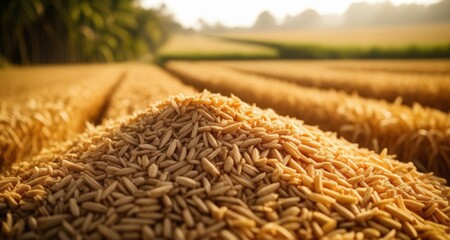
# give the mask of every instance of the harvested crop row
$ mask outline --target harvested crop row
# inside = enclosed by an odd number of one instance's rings
[[[348,95],[342,92],[318,90],[281,82],[275,79],[264,78],[243,73],[212,64],[173,62],[167,64],[166,68],[178,75],[188,83],[202,89],[207,89],[225,94],[235,94],[244,100],[256,104],[261,107],[269,107],[275,109],[279,113],[297,117],[309,124],[317,125],[324,130],[336,132],[350,141],[372,149],[378,152],[387,147],[390,154],[396,154],[401,161],[408,162],[413,161],[421,171],[433,171],[436,175],[450,179],[450,119],[449,115],[436,110],[421,107],[417,104],[411,108],[397,104],[390,104],[383,101],[366,99],[353,95]]]
[[[26,90],[26,97],[13,98],[0,101],[0,168],[7,169],[13,162],[25,160],[38,153],[42,148],[46,147],[59,140],[63,140],[83,130],[87,121],[94,121],[104,104],[104,100],[121,76],[123,69],[119,67],[109,67],[101,71],[89,72],[80,79],[72,79],[72,82],[64,81],[64,85],[60,83],[55,79],[54,85],[48,82],[49,85],[34,89],[30,89]]]
[[[279,78],[294,83],[305,86],[327,89],[333,89],[342,90],[348,93],[357,92],[360,96],[386,100],[392,102],[400,96],[405,104],[412,106],[416,101],[423,105],[442,110],[446,112],[450,110],[450,73],[434,74],[397,73],[382,71],[360,70],[350,68],[357,66],[349,61],[348,66],[344,63],[333,63],[317,61],[313,62],[301,61],[259,61],[257,62],[221,62],[222,65],[249,72],[269,77]],[[346,71],[345,67],[351,69]]]
[[[181,83],[180,81],[159,68],[158,67],[146,64],[134,64],[128,67],[127,75],[123,82],[113,95],[106,114],[106,119],[115,119],[120,117],[124,117],[133,113],[138,110],[146,109],[151,103],[168,98],[168,97],[179,93],[190,94],[195,93],[194,89]]]
[[[442,184],[443,180],[432,175],[419,173],[412,164],[401,163],[383,154],[379,155],[338,139],[334,135],[306,125],[297,120],[278,116],[272,111],[249,106],[236,98],[227,98],[205,92],[192,97],[176,97],[156,105],[118,124],[97,128],[98,132],[78,142],[65,154],[50,158],[38,158],[34,163],[22,162],[16,165],[17,173],[1,176],[0,207],[3,237],[11,239],[50,238],[71,239],[254,239],[369,238],[393,237],[401,239],[428,238],[448,238],[450,219],[450,189]]]
[[[36,96],[43,98],[53,99],[53,94],[62,94],[57,91],[48,91],[49,87],[52,88],[63,89],[68,86],[72,85],[78,81],[88,78],[94,80],[90,77],[100,72],[98,71],[110,72],[124,67],[124,64],[113,64],[109,65],[93,64],[88,64],[84,65],[62,65],[31,67],[14,67],[2,69],[0,71],[0,101],[10,100],[16,103],[26,101],[32,96]],[[39,94],[44,91],[47,94]]]
[[[385,48],[394,50],[398,47],[407,46],[413,43],[416,48],[415,51],[420,50],[421,47],[430,47],[435,44],[447,44],[450,40],[450,32],[446,31],[450,28],[449,22],[436,23],[411,25],[403,25],[376,27],[361,27],[320,29],[314,28],[297,30],[283,31],[276,30],[272,31],[231,32],[217,33],[214,35],[236,40],[268,43],[274,45],[292,47],[304,45],[312,47],[317,46],[328,46],[333,49],[338,49],[343,48],[356,49],[361,48],[361,50],[370,49],[376,50],[371,56],[376,57],[377,51],[381,50]],[[317,57],[323,56],[323,52],[319,52]],[[309,55],[310,51],[304,54]]]
[[[406,73],[438,75],[446,75],[450,74],[450,60],[427,59],[425,60],[367,60],[363,61],[359,60],[343,60],[321,61],[314,63],[316,64],[331,69],[351,71],[366,71],[375,72],[398,73]]]

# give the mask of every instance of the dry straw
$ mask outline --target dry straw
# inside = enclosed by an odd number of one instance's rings
[[[54,156],[39,156],[31,162],[20,162],[0,177],[0,218],[2,223],[1,236],[6,239],[120,239],[309,239],[316,238],[333,239],[394,238],[404,239],[427,238],[448,239],[450,219],[450,189],[444,185],[445,180],[432,175],[418,172],[413,165],[399,162],[384,154],[380,155],[355,146],[330,134],[296,120],[278,116],[273,112],[247,105],[236,98],[228,98],[205,92],[192,97],[179,96],[158,104],[120,123],[111,123],[81,136],[62,154],[56,152]],[[175,150],[168,157],[167,150],[176,142]],[[115,173],[124,169],[135,169],[124,175]]]
[[[107,101],[108,109],[104,119],[111,119],[130,114],[140,109],[145,109],[150,102],[164,99],[171,95],[179,92],[188,93],[194,93],[193,89],[186,86],[154,66],[135,64],[131,65],[114,65],[110,67],[101,66],[81,66],[76,69],[69,68],[48,68],[48,72],[41,72],[41,68],[31,69],[24,69],[25,73],[19,72],[1,72],[0,76],[4,76],[7,80],[4,86],[11,91],[5,91],[4,97],[11,92],[18,92],[20,96],[11,96],[1,102],[0,113],[0,124],[1,132],[0,136],[1,148],[0,155],[1,161],[0,165],[6,168],[13,162],[20,160],[26,160],[39,152],[42,148],[47,147],[60,140],[66,139],[83,130],[86,122],[95,120],[102,110],[103,105]],[[39,79],[41,85],[37,85],[32,81],[26,81],[31,75],[38,78],[43,74],[50,74],[49,78]],[[113,85],[122,76],[126,76],[117,90],[110,96]],[[25,80],[16,79],[16,75],[22,76]],[[63,79],[59,79],[55,76],[68,76]],[[124,71],[126,66],[126,74],[121,76]],[[141,94],[143,90],[148,94]]]
[[[316,87],[324,89],[336,89],[351,93],[356,92],[361,96],[379,99],[383,99],[392,102],[401,96],[404,103],[411,106],[417,102],[423,105],[442,110],[446,112],[450,111],[450,62],[447,60],[412,60],[400,61],[396,60],[392,61],[387,60],[373,61],[284,61],[230,62],[221,62],[221,64],[227,66],[237,69],[269,77],[282,79],[303,86]]]
[[[255,103],[261,107],[269,107],[275,109],[278,113],[293,116],[303,120],[308,124],[317,125],[323,130],[332,131],[352,142],[357,143],[362,147],[367,147],[380,153],[384,148],[388,148],[388,154],[396,154],[398,159],[405,162],[413,162],[422,171],[433,171],[436,175],[450,179],[450,119],[449,115],[434,109],[426,108],[416,105],[409,107],[397,103],[391,104],[384,101],[367,99],[354,95],[350,95],[340,92],[303,87],[273,79],[260,77],[225,68],[214,64],[174,62],[168,63],[167,68],[197,88],[220,92],[224,94],[234,94],[251,103]]]
[[[119,78],[124,68],[116,66],[103,67],[102,71],[95,70],[93,66],[64,67],[53,67],[14,69],[5,70],[0,72],[0,77],[4,77],[0,87],[1,92],[5,91],[0,100],[0,169],[7,169],[13,162],[27,160],[39,152],[42,148],[47,147],[58,141],[68,138],[85,129],[87,121],[93,121],[102,107],[107,95]],[[49,78],[40,81],[44,76]]]
[[[113,119],[125,116],[146,108],[149,107],[150,103],[166,99],[170,96],[178,93],[191,94],[195,92],[194,89],[182,84],[180,81],[166,73],[158,67],[146,64],[140,64],[134,63],[133,65],[129,65],[127,71],[127,75],[123,82],[116,91],[112,97],[106,115],[106,119]]]

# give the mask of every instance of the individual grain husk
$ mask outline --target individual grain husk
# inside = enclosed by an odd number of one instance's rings
[[[246,104],[235,97],[229,98],[207,92],[189,97],[179,96],[173,97],[121,122],[99,127],[81,136],[60,153],[35,158],[31,161],[18,163],[0,177],[0,213],[2,224],[2,237],[9,239],[50,238],[71,239],[119,239],[255,239],[370,238],[393,237],[402,239],[427,238],[449,239],[450,189],[444,184],[445,180],[432,175],[418,172],[413,165],[394,160],[383,151],[381,155],[358,147],[329,133],[304,124],[299,120],[281,117],[270,110],[263,110]]]

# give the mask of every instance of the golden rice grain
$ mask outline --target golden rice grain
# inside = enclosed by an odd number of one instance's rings
[[[158,167],[154,162],[153,165],[152,163],[148,169],[148,176],[151,178],[155,178],[157,175],[158,171]]]
[[[182,186],[188,187],[191,188],[195,188],[197,186],[197,182],[190,178],[185,177],[181,176],[177,176],[175,179],[176,182]]]
[[[74,163],[69,161],[63,160],[63,161],[62,165],[66,167],[71,170],[76,171],[80,171],[84,170],[84,167],[82,165]]]
[[[261,188],[256,192],[256,196],[264,196],[273,192],[277,190],[280,186],[280,184],[278,183],[272,183],[274,184],[267,185]]]
[[[167,157],[171,157],[175,150],[177,145],[177,141],[172,141],[172,142],[169,146],[166,153]]]
[[[335,201],[332,205],[333,208],[345,218],[349,220],[351,220],[355,219],[355,215],[349,210],[340,204],[336,202]]]
[[[225,127],[224,127],[222,131],[225,133],[230,133],[238,129],[242,126],[242,123],[240,122],[239,122],[232,124],[228,125]]]
[[[73,198],[72,197],[69,201],[69,204],[70,210],[73,216],[77,217],[80,216],[80,211],[77,203],[75,199]]]
[[[114,172],[114,175],[119,176],[123,176],[131,174],[136,172],[136,169],[134,168],[129,167],[127,168],[123,168],[118,170]]]
[[[118,240],[123,238],[116,232],[105,226],[101,225],[99,225],[98,228],[99,233],[103,235],[106,239]]]
[[[414,220],[413,216],[412,216],[403,210],[397,207],[395,207],[391,205],[386,205],[385,208],[385,210],[401,220],[407,222],[411,222]]]
[[[154,188],[148,191],[147,194],[149,197],[153,197],[156,198],[161,197],[169,192],[173,187],[172,185],[165,185]]]
[[[358,203],[358,199],[355,197],[348,195],[337,195],[335,199],[336,199],[336,201],[342,204],[356,204]]]
[[[327,205],[337,202],[336,201],[335,199],[322,194],[314,193],[309,193],[308,195],[307,193],[307,198],[312,201],[314,202],[321,203]]]
[[[83,208],[89,211],[101,213],[106,213],[107,211],[107,206],[106,208],[103,204],[92,202],[85,202],[80,206]]]
[[[201,163],[203,169],[207,172],[213,176],[219,176],[220,174],[219,170],[206,158],[202,158]]]

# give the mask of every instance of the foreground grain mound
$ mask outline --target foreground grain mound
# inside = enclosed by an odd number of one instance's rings
[[[0,211],[3,237],[13,239],[57,238],[64,239],[142,239],[306,239],[323,237],[330,238],[433,238],[448,239],[450,219],[450,188],[444,185],[445,180],[432,175],[417,172],[414,166],[394,160],[384,152],[379,155],[336,138],[334,134],[325,133],[298,120],[281,117],[272,112],[247,105],[236,98],[228,98],[206,92],[192,97],[174,97],[126,120],[121,124],[100,128],[88,137],[75,143],[67,153],[50,159],[43,157],[15,165],[0,178]]]

